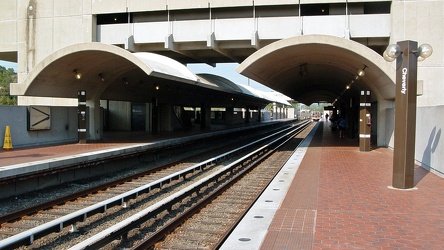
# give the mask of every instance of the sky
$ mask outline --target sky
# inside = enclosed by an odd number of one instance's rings
[[[216,67],[209,66],[208,64],[188,64],[187,66],[192,72],[196,74],[203,73],[208,73],[220,76],[226,78],[234,83],[239,84],[248,85],[255,89],[267,92],[273,91],[271,89],[255,81],[251,80],[236,72],[236,68],[238,67],[239,63],[221,63],[216,65]]]
[[[236,68],[238,67],[239,63],[221,63],[216,65],[216,67],[209,66],[208,64],[188,64],[187,66],[192,72],[196,74],[203,73],[207,73],[217,75],[228,79],[233,82],[237,84],[242,84],[251,86],[252,88],[266,92],[272,91],[271,89],[255,81],[251,80],[236,72]],[[0,65],[6,68],[13,68],[16,73],[17,71],[17,63],[14,63],[0,60]]]
[[[0,66],[2,66],[6,68],[6,69],[11,68],[13,68],[16,73],[17,71],[17,63],[7,62],[9,61],[4,61],[0,60]]]

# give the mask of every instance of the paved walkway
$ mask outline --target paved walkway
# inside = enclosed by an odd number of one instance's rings
[[[369,152],[360,152],[357,140],[338,138],[338,134],[331,131],[326,123],[320,126],[301,164],[286,198],[275,216],[261,247],[265,250],[276,249],[418,249],[444,249],[444,179],[419,167],[415,168],[415,185],[418,190],[396,190],[388,188],[391,184],[393,151],[386,148],[374,148]]]
[[[15,148],[11,150],[4,150],[0,149],[0,167],[23,163],[27,163],[31,162],[51,159],[59,157],[69,156],[86,153],[113,148],[119,148],[127,146],[136,145],[169,139],[183,137],[212,131],[223,130],[224,126],[213,126],[213,128],[204,130],[199,129],[199,128],[187,131],[164,132],[154,135],[148,132],[127,132],[123,131],[115,132],[105,132],[103,140],[90,142],[85,144],[73,143],[67,143],[59,145],[40,146],[23,148]]]
[[[188,130],[167,132],[163,131],[153,136],[150,132],[124,131],[108,131],[104,133],[102,140],[98,141],[89,142],[85,144],[73,143],[68,143],[60,145],[41,146],[22,148],[14,148],[11,150],[2,150],[0,147],[0,167],[10,166],[15,164],[28,163],[37,161],[50,160],[60,157],[70,156],[97,151],[109,149],[123,148],[123,147],[139,145],[166,140],[174,140],[178,138],[182,138],[209,133],[215,133],[219,134],[229,130],[233,131],[246,129],[257,126],[265,126],[271,124],[276,124],[280,122],[285,122],[290,120],[280,120],[278,121],[270,121],[258,123],[252,122],[250,124],[218,125],[212,125],[210,128],[202,129],[198,126],[194,126],[193,129]]]
[[[338,138],[338,134],[331,131],[326,123],[321,123],[304,157],[283,203],[273,219],[261,248],[265,250],[316,249],[444,249],[444,179],[419,167],[415,168],[415,185],[417,190],[404,191],[390,189],[392,174],[393,151],[386,148],[374,148],[369,152],[360,152],[357,140]],[[120,139],[116,141],[109,141],[102,143],[80,144],[72,144],[31,149],[20,149],[0,152],[0,166],[51,158],[57,156],[68,155],[130,144],[135,142],[131,140],[124,142]],[[152,137],[143,141],[160,139]]]

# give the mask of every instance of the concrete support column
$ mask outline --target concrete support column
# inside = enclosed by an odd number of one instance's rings
[[[273,120],[277,120],[277,110],[276,103],[273,103],[273,118],[272,116]]]
[[[211,124],[211,108],[204,105],[201,106],[200,122],[201,128],[209,128]]]
[[[332,110],[331,116],[329,116],[335,120],[332,121],[336,123],[336,125],[334,128],[332,125],[332,131],[335,128],[337,128],[337,121],[339,117],[338,116],[338,110],[336,106],[334,106]]]
[[[103,132],[102,119],[102,114],[100,106],[100,101],[98,98],[95,98],[87,100],[87,105],[89,109],[88,133],[89,139],[94,140],[100,140],[102,137]]]
[[[371,104],[370,91],[361,91],[360,100],[360,117],[359,122],[360,120],[359,127],[359,145],[360,151],[370,151],[371,131]]]
[[[377,107],[377,118],[376,116],[377,121],[376,125],[377,135],[377,146],[389,146],[394,148],[394,143],[393,139],[394,131],[394,117],[393,113],[395,101],[391,100],[383,100],[379,99]]]
[[[224,110],[226,110],[225,113],[225,124],[227,124],[228,125],[233,123],[234,117],[234,109],[233,107],[229,107]]]
[[[152,129],[152,104],[150,103],[146,103],[146,111],[145,126],[145,131],[151,131]]]
[[[355,123],[356,114],[355,114],[353,106],[358,104],[354,104],[354,101],[358,102],[352,98],[350,98],[348,102],[344,104],[345,110],[346,114],[345,112],[347,123],[347,128],[345,132],[346,136],[349,138],[354,138],[354,129],[355,129],[357,125]]]
[[[163,103],[164,104],[159,105],[159,112],[161,115],[159,121],[160,119],[159,125],[160,123],[159,130],[162,131],[173,131],[173,122],[172,120],[174,115],[173,112],[173,108],[171,104],[167,104]]]
[[[158,134],[159,128],[159,108],[158,99],[156,98],[152,98],[151,113],[151,120],[152,124],[151,126],[152,130],[151,130],[153,135],[156,134]]]

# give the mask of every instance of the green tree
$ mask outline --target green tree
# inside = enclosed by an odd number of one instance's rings
[[[1,66],[0,67],[0,105],[17,105],[17,99],[15,96],[11,96],[10,93],[10,83],[18,82],[17,81],[17,75],[12,68],[6,69],[5,67]]]
[[[270,112],[273,112],[273,103],[269,103],[264,109]]]

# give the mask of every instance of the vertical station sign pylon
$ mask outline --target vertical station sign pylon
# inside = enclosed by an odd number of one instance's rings
[[[360,114],[359,137],[359,147],[360,151],[370,151],[371,131],[371,115],[370,110],[371,106],[370,91],[361,91],[360,102]]]
[[[396,84],[395,107],[394,149],[393,172],[392,184],[394,188],[405,189],[410,189],[414,188],[414,176],[416,119],[417,69],[417,64],[418,56],[411,52],[418,49],[417,41],[401,41],[397,43],[400,48],[401,54],[396,61]]]
[[[86,143],[86,92],[82,90],[78,91],[78,137],[79,143],[84,144]]]

